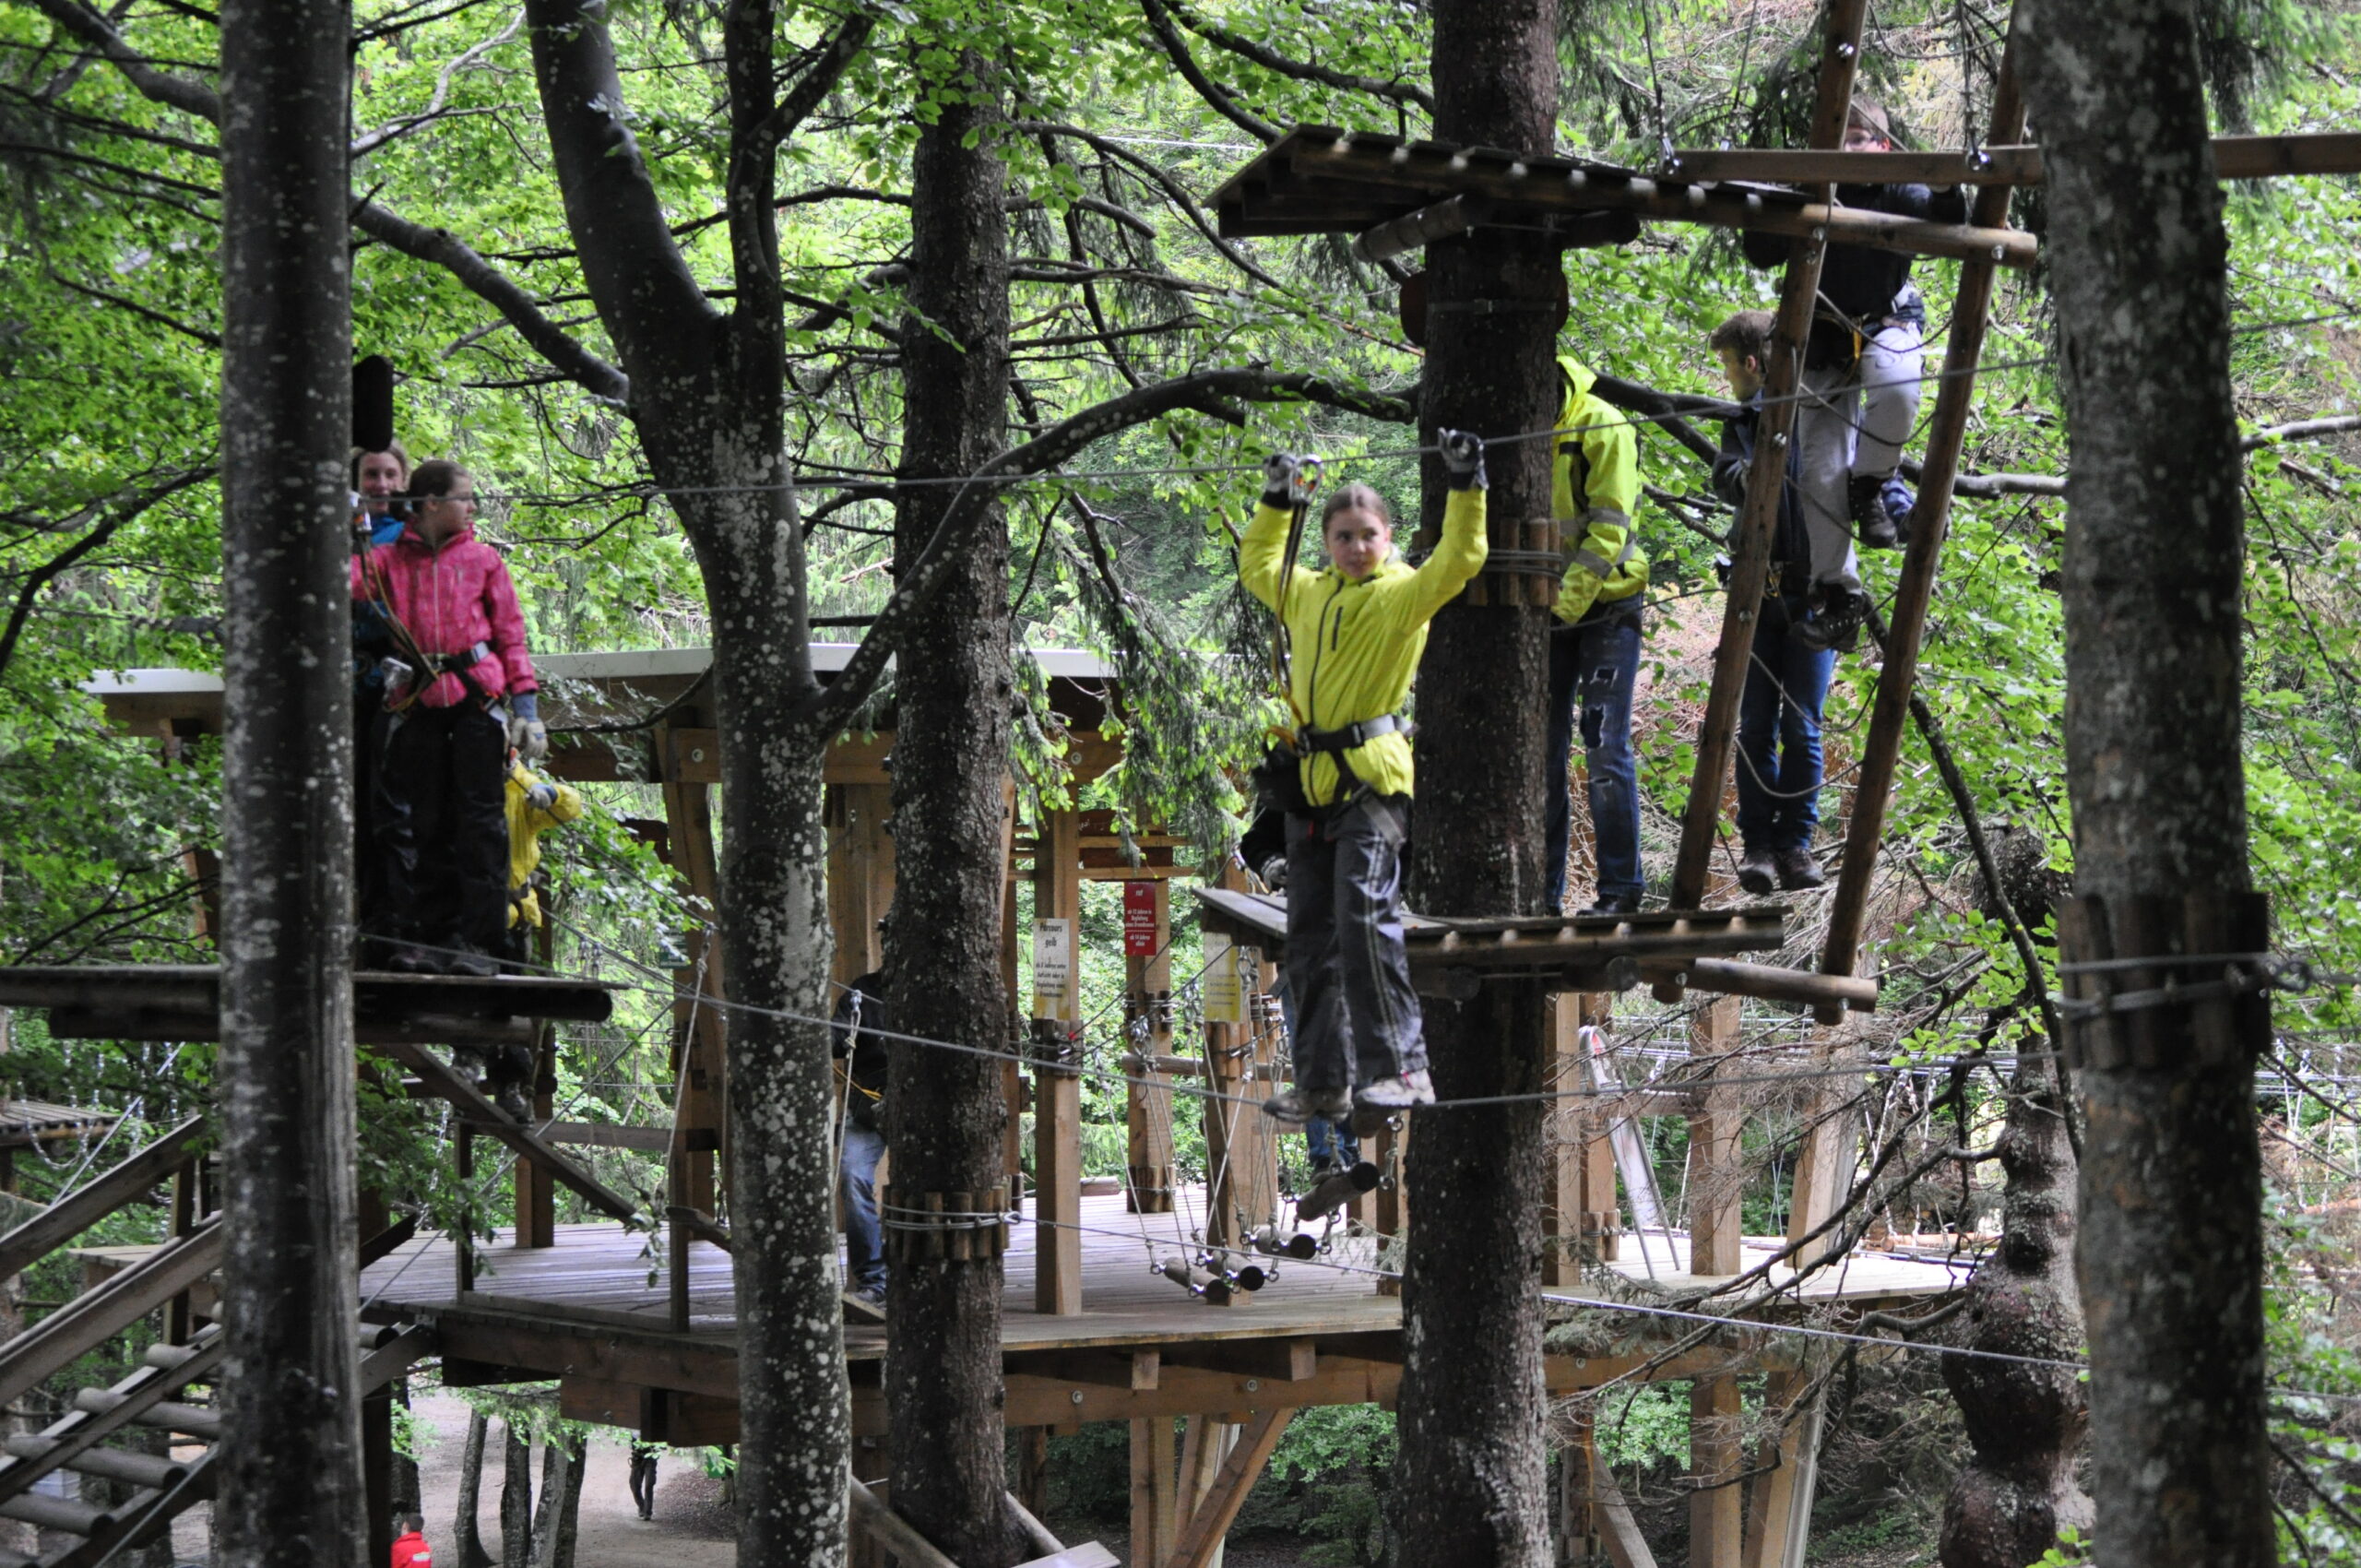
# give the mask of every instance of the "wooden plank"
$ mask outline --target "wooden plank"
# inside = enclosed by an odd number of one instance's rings
[[[196,1116],[96,1178],[64,1196],[30,1219],[0,1237],[0,1278],[18,1274],[129,1202],[149,1191],[181,1166],[204,1133],[204,1118]]]
[[[1246,1378],[1287,1383],[1309,1381],[1320,1370],[1316,1341],[1308,1336],[1284,1338],[1231,1339],[1168,1347],[1160,1352],[1163,1365],[1195,1368],[1239,1374]]]
[[[1228,1530],[1293,1416],[1291,1409],[1259,1411],[1248,1424],[1224,1461],[1208,1495],[1200,1502],[1180,1531],[1171,1559],[1171,1568],[1206,1568],[1219,1550]]]
[[[899,1559],[904,1568],[959,1568],[955,1563],[898,1515],[860,1479],[848,1478],[852,1520]]]
[[[1019,1563],[1016,1568],[1121,1568],[1121,1560],[1101,1543],[1094,1541],[1063,1550],[1057,1553]]]
[[[1081,1220],[1081,1122],[1078,1076],[1069,1068],[1037,1065],[1034,1074],[1035,1129],[1036,1310],[1045,1314],[1073,1315],[1084,1308]],[[1067,1041],[1079,1028],[1080,932],[1079,813],[1067,810],[1047,812],[1040,828],[1034,873],[1036,920],[1064,920],[1073,947],[1074,972],[1062,996],[1044,1018],[1037,1006],[1036,1031]]]
[[[1752,654],[1757,617],[1768,576],[1772,538],[1785,483],[1805,342],[1814,315],[1826,242],[1807,237],[1793,247],[1783,287],[1753,460],[1733,547],[1724,622],[1714,659],[1708,703],[1701,726],[1668,902],[1684,908],[1701,903],[1706,888],[1709,860],[1718,837],[1724,791],[1736,734],[1738,706]],[[1841,146],[1850,107],[1866,0],[1830,0],[1809,140],[1817,148]],[[1658,998],[1672,1000],[1661,985]]]
[[[191,1234],[157,1248],[138,1263],[70,1301],[0,1348],[0,1405],[8,1404],[208,1275],[220,1263],[225,1240],[219,1219],[209,1219]]]

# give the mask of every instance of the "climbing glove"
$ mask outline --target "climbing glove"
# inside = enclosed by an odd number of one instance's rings
[[[1465,432],[1446,429],[1438,432],[1439,447],[1449,475],[1450,487],[1455,490],[1483,490],[1488,488],[1484,459],[1484,445],[1480,438]]]
[[[538,719],[537,694],[522,693],[510,695],[509,742],[521,759],[529,762],[543,758],[550,749],[546,726]]]

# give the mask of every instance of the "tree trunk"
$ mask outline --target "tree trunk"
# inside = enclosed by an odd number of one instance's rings
[[[1945,1381],[1961,1408],[1975,1455],[1946,1503],[1940,1555],[1941,1568],[2023,1568],[2053,1545],[2061,1526],[2088,1530],[2094,1518],[2091,1501],[2075,1482],[2074,1469],[2088,1424],[2087,1398],[2078,1374],[2056,1369],[1948,1356],[1942,1361]],[[2055,1075],[2047,1062],[2027,1055],[2017,1062],[1999,1152],[2006,1183],[2000,1246],[1980,1265],[1970,1284],[1963,1345],[1974,1349],[2043,1360],[2075,1360],[2082,1348],[2082,1319],[2072,1268],[2075,1167]]]
[[[500,1501],[502,1537],[501,1568],[531,1568],[532,1511],[531,1450],[528,1438],[511,1421],[504,1422],[504,1469]]]
[[[1412,1354],[1400,1392],[1399,1562],[1406,1568],[1543,1568],[1550,1553],[1545,1479],[1538,1276],[1545,1171],[1540,1104],[1417,1112],[1406,1173],[1410,1212],[1403,1310]],[[1414,907],[1438,915],[1537,913],[1543,889],[1540,805],[1547,665],[1545,609],[1458,601],[1435,617],[1418,687],[1418,799],[1409,881]],[[1422,438],[1445,426],[1492,437],[1548,426],[1557,408],[1553,337],[1561,322],[1556,249],[1534,235],[1486,231],[1429,247],[1430,310]],[[1557,94],[1554,6],[1546,0],[1439,0],[1434,10],[1435,136],[1448,142],[1543,151],[1551,146]],[[1527,1093],[1542,1087],[1542,996],[1523,986],[1488,985],[1473,1002],[1426,1001],[1426,1036],[1439,1099]],[[1493,547],[1522,547],[1515,525],[1550,517],[1547,443],[1525,442],[1489,450]],[[1425,517],[1438,523],[1444,492],[1441,462],[1429,457],[1424,474]],[[1463,308],[1473,301],[1496,302],[1488,313]]]
[[[462,1453],[453,1526],[454,1550],[459,1568],[492,1568],[492,1560],[481,1543],[479,1523],[482,1470],[488,1431],[488,1419],[481,1410],[471,1410]]]
[[[354,1066],[350,976],[352,925],[350,636],[346,578],[350,343],[346,211],[350,0],[230,0],[221,7],[224,336],[221,406],[226,654],[220,1117],[226,1181],[222,1464],[217,1509],[222,1561],[241,1567],[359,1562],[366,1544],[358,1399]]]
[[[552,1568],[575,1568],[579,1534],[579,1509],[587,1467],[587,1442],[576,1441],[564,1481],[564,1497],[557,1522],[555,1546],[550,1559]]]
[[[964,545],[924,624],[905,637],[898,651],[893,826],[898,871],[885,947],[896,1028],[916,1036],[997,1044],[1005,1035],[1008,1001],[998,968],[1005,872],[1002,832],[1012,699],[1006,516],[994,505]],[[905,480],[972,473],[1005,444],[1009,363],[1008,264],[996,90],[987,61],[965,54],[938,121],[920,129],[913,161],[910,311],[904,327],[905,439],[899,473]],[[896,1258],[888,1295],[887,1396],[894,1509],[964,1568],[999,1568],[1024,1556],[1006,1515],[1000,1340],[1003,1269],[997,1255],[952,1259]],[[1001,1063],[985,1058],[897,1044],[887,1095],[896,1201],[928,1192],[982,1195],[1003,1179],[1003,1095]],[[906,492],[896,518],[896,557],[914,561],[955,498],[955,487],[931,484]]]
[[[2169,899],[2177,938],[2183,898],[2202,912],[2241,909],[2249,888],[2240,744],[2242,532],[2225,288],[2226,244],[2188,0],[2096,0],[2035,8],[2024,33],[2027,93],[2046,156],[2070,470],[2064,568],[2068,770],[2082,907],[2129,934],[2114,950],[2142,956],[2165,950],[2133,918],[2136,899]],[[2274,1560],[2264,1420],[2260,1170],[2250,1054],[2267,1042],[2269,1010],[2258,1001],[2233,1009],[2207,1004],[2148,1010],[2067,1031],[2087,1108],[2077,1265],[2091,1348],[2092,1476],[2100,1563],[2239,1568]],[[2138,1066],[2110,1043],[2129,1034],[2142,1042]]]
[[[583,1455],[578,1445],[562,1433],[553,1433],[545,1443],[540,1494],[533,1520],[530,1568],[558,1568],[561,1556],[571,1545],[567,1526],[569,1505],[578,1501]]]

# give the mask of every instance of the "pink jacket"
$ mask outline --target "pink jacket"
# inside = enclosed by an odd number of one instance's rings
[[[524,621],[504,561],[495,549],[476,540],[470,527],[447,539],[438,551],[410,527],[395,542],[376,548],[352,564],[351,594],[356,600],[384,599],[424,654],[461,654],[482,643],[491,655],[475,662],[469,672],[478,688],[491,695],[538,691],[538,682],[527,645]],[[419,698],[431,708],[456,706],[469,695],[458,673],[445,672]]]

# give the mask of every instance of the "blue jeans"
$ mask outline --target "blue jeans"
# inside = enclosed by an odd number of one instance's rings
[[[1596,894],[1638,900],[1643,886],[1639,847],[1639,802],[1631,738],[1632,695],[1642,647],[1642,625],[1636,612],[1575,626],[1553,625],[1550,631],[1548,761],[1545,803],[1547,900],[1548,912],[1559,912],[1564,900],[1571,827],[1569,765],[1578,696],[1591,810],[1596,849]]]
[[[1349,1120],[1335,1121],[1314,1115],[1305,1124],[1308,1154],[1315,1167],[1331,1166],[1346,1168],[1359,1162],[1358,1144]]]
[[[887,1279],[875,1178],[876,1170],[886,1146],[882,1134],[848,1122],[844,1130],[841,1171],[843,1229],[847,1239],[847,1288],[858,1293],[883,1292]]]
[[[1817,799],[1822,774],[1822,709],[1837,656],[1833,649],[1808,649],[1791,629],[1804,615],[1807,600],[1797,596],[1766,605],[1758,628],[1740,703],[1737,772],[1738,824],[1747,852],[1807,848],[1818,824]]]
[[[1291,814],[1287,819],[1287,972],[1297,1087],[1307,1092],[1335,1090],[1426,1068],[1422,1011],[1410,980],[1403,934],[1401,849],[1406,834],[1407,798],[1364,799],[1327,822]]]

